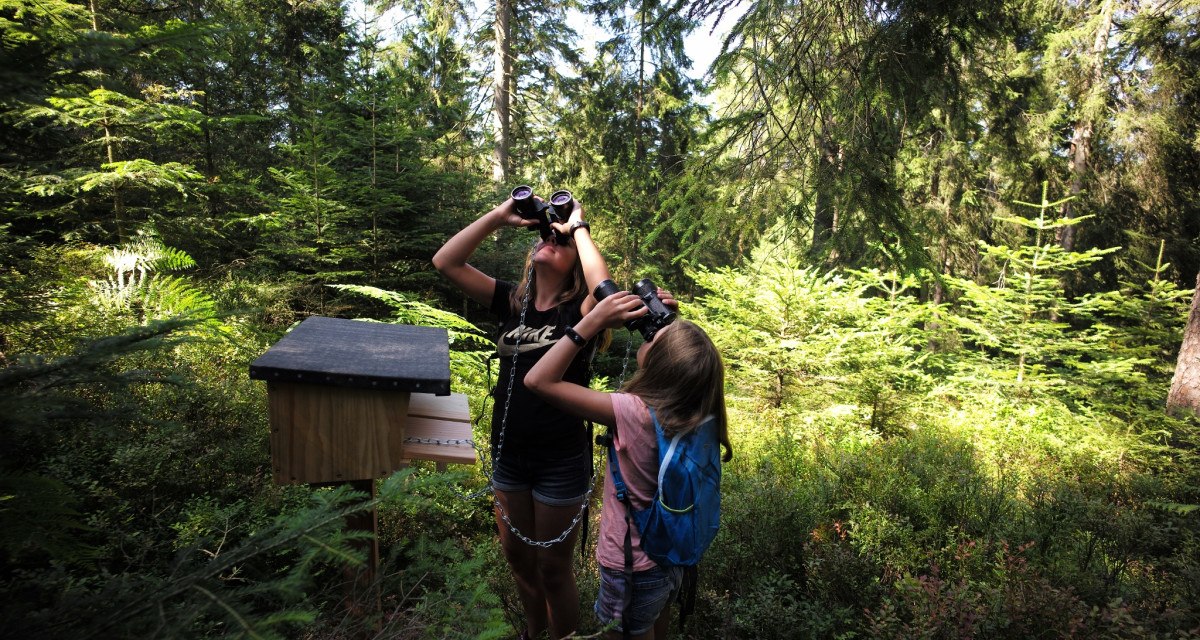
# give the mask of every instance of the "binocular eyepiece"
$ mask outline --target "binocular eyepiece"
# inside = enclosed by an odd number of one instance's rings
[[[533,189],[525,184],[512,189],[511,196],[518,214],[526,220],[537,220],[538,224],[534,227],[540,234],[543,241],[548,239],[553,231],[558,242],[569,240],[568,236],[555,230],[550,226],[552,222],[561,223],[568,220],[575,206],[573,196],[568,190],[557,190],[551,196],[548,203],[535,199]]]
[[[626,329],[639,331],[646,342],[652,341],[657,332],[675,321],[677,314],[666,307],[657,294],[657,286],[649,279],[642,279],[634,285],[632,292],[639,297],[649,310],[647,314],[630,320],[625,323]],[[611,295],[620,291],[620,287],[613,280],[603,280],[594,290],[593,295],[598,302]]]

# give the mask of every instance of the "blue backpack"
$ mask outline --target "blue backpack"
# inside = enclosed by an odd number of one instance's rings
[[[633,510],[620,470],[614,443],[608,443],[608,456],[617,498],[624,503],[640,534],[642,550],[660,566],[695,566],[710,545],[719,528],[721,465],[715,418],[709,416],[691,433],[666,437],[652,407],[650,413],[656,430],[659,463],[658,486],[652,503],[644,510]]]

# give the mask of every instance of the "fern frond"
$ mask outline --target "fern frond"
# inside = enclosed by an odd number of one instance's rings
[[[142,287],[140,298],[146,317],[157,318],[181,315],[210,316],[215,313],[216,303],[208,294],[198,289],[182,278],[168,275],[159,275],[146,281]]]
[[[139,315],[143,322],[174,316],[190,316],[202,319],[205,327],[221,332],[228,328],[215,319],[217,303],[210,295],[181,277],[160,273],[164,271],[178,271],[194,267],[197,262],[184,251],[163,245],[156,237],[142,237],[136,241],[107,250],[101,256],[104,263],[112,272],[108,278],[89,281],[88,285],[97,304],[112,311],[126,310]]]
[[[226,614],[242,630],[243,634],[256,639],[263,639],[263,636],[257,633],[256,626],[252,624],[238,611],[228,603],[200,585],[192,585],[192,588],[199,592],[223,610]]]
[[[90,530],[75,507],[77,499],[70,489],[58,479],[32,474],[0,474],[0,548],[11,558],[31,549],[40,549],[56,560],[70,562],[84,562],[100,557],[98,551],[84,542],[77,532]]]
[[[458,314],[440,309],[416,299],[410,295],[369,286],[359,285],[344,285],[336,284],[327,286],[336,289],[356,293],[387,304],[393,311],[393,321],[398,323],[437,327],[447,329],[450,335],[451,343],[458,342],[480,345],[489,345],[490,341],[476,326]]]

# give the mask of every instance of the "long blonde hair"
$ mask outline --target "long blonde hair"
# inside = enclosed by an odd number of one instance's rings
[[[645,356],[643,364],[621,391],[639,396],[653,410],[666,434],[688,433],[696,429],[707,416],[712,415],[716,418],[718,438],[725,450],[724,461],[732,460],[733,450],[729,440],[724,390],[724,368],[720,354],[707,334],[698,326],[686,320],[680,320],[659,331]]]

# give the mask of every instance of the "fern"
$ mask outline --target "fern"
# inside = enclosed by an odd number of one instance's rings
[[[107,278],[89,281],[89,285],[98,304],[114,312],[128,311],[134,313],[142,323],[174,316],[191,316],[205,319],[208,328],[223,329],[222,325],[213,318],[216,312],[216,304],[211,296],[182,277],[163,274],[169,271],[182,271],[196,266],[195,262],[186,252],[166,246],[153,237],[143,237],[134,242],[110,249],[102,255],[104,265],[111,271]]]
[[[346,285],[334,284],[329,287],[358,294],[385,303],[393,310],[393,322],[400,323],[444,328],[449,331],[451,342],[459,341],[467,344],[482,345],[491,345],[489,341],[476,326],[457,314],[442,310],[418,300],[406,294],[363,285]]]
[[[68,487],[58,479],[32,474],[0,474],[0,541],[0,550],[11,559],[30,552],[43,552],[56,561],[81,563],[96,559],[99,555],[96,549],[83,541],[79,533],[89,529],[76,509],[77,499]]]
[[[417,477],[412,469],[404,469],[378,484],[378,497],[370,501],[345,486],[312,492],[309,505],[300,511],[279,516],[274,523],[237,546],[199,565],[190,565],[187,559],[197,557],[196,551],[181,554],[181,565],[159,580],[119,586],[120,593],[93,593],[89,598],[117,598],[104,608],[109,613],[89,629],[75,636],[87,638],[142,635],[153,629],[156,637],[199,636],[192,630],[198,620],[220,620],[235,636],[270,638],[293,637],[285,631],[315,619],[315,612],[305,607],[311,602],[314,572],[323,566],[360,566],[366,557],[359,543],[371,534],[344,530],[345,518],[387,504],[411,505],[428,499],[421,495],[445,480],[438,476]],[[241,568],[258,566],[258,571],[241,572]]]

